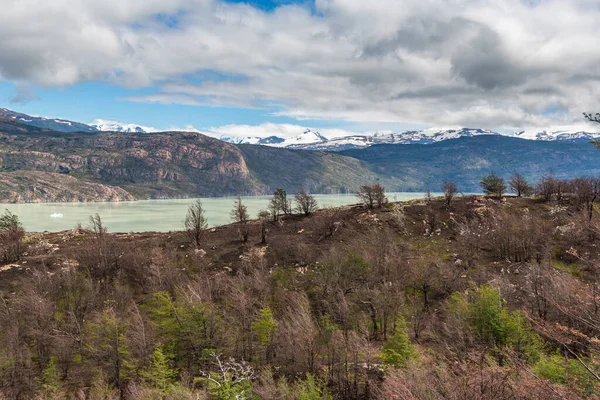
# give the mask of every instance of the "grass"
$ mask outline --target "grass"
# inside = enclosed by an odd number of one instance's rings
[[[571,274],[576,277],[581,277],[582,273],[581,272],[580,266],[577,264],[568,263],[558,260],[554,259],[553,261],[552,259],[552,266],[556,269],[563,272],[567,272]]]

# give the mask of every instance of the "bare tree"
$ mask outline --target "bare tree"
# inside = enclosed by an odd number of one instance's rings
[[[542,176],[536,187],[536,193],[541,196],[547,201],[551,201],[552,197],[556,192],[557,181],[551,173]]]
[[[231,358],[228,360],[223,360],[221,355],[213,352],[209,355],[215,360],[212,363],[214,366],[212,371],[201,371],[202,378],[208,385],[209,391],[214,398],[228,398],[243,399],[250,398],[251,392],[250,382],[255,378],[254,368],[244,361],[238,362]]]
[[[313,220],[314,228],[313,228],[318,238],[317,243],[324,239],[333,236],[339,229],[342,225],[343,218],[342,217],[342,211],[338,208],[329,208],[319,211],[315,216]]]
[[[381,207],[387,202],[387,198],[385,195],[385,188],[378,183],[371,185],[365,185],[361,186],[359,191],[356,194],[357,198],[370,209],[372,209],[375,207]]]
[[[600,123],[600,113],[594,113],[596,114],[588,113],[584,112],[583,114],[585,118],[592,122],[595,122]]]
[[[287,193],[284,189],[278,188],[274,193],[269,205],[269,210],[270,208],[274,220],[277,220],[278,214],[282,213],[286,215],[291,213],[291,202],[287,198]]]
[[[578,178],[569,182],[573,201],[580,210],[585,207],[588,213],[588,220],[591,221],[593,217],[594,204],[597,200],[600,194],[600,180],[592,178]]]
[[[202,203],[200,199],[198,199],[189,206],[187,214],[184,223],[185,228],[187,231],[191,241],[197,246],[199,246],[204,232],[207,226],[207,221],[205,217]]]
[[[100,243],[104,242],[105,237],[108,230],[106,226],[103,223],[99,214],[95,213],[97,214],[89,216],[89,228],[92,232],[97,242]]]
[[[457,195],[458,191],[457,185],[453,182],[451,181],[444,180],[443,185],[443,189],[446,205],[449,206],[456,195]]]
[[[258,214],[258,219],[260,220],[261,224],[260,228],[261,236],[261,243],[266,243],[267,226],[267,222],[269,221],[271,217],[271,213],[267,210],[261,210]]]
[[[307,194],[305,190],[301,190],[300,192],[295,195],[295,198],[297,205],[296,209],[301,213],[302,213],[306,216],[308,216],[312,213],[317,210],[317,202],[313,195]]]
[[[243,242],[247,242],[249,235],[249,229],[247,223],[249,219],[249,216],[246,205],[243,205],[241,197],[238,195],[237,199],[234,203],[233,209],[230,213],[231,218],[234,222],[239,224],[239,229]]]
[[[526,196],[532,193],[532,189],[530,185],[529,185],[527,181],[523,176],[516,172],[515,171],[509,182],[509,186],[512,192],[516,194],[518,198],[524,195]]]

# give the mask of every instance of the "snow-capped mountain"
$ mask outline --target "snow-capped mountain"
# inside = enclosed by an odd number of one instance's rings
[[[425,145],[447,140],[485,135],[497,135],[532,140],[555,141],[587,141],[600,139],[600,133],[588,132],[576,130],[559,130],[555,131],[541,130],[522,131],[513,133],[501,133],[488,130],[468,128],[452,128],[448,129],[431,128],[420,131],[408,131],[393,133],[387,132],[383,133],[377,132],[334,137],[329,139],[315,131],[307,130],[301,135],[287,139],[277,136],[270,136],[266,138],[255,137],[221,136],[220,139],[232,143],[245,143],[310,150],[337,151],[364,148],[379,144],[414,144]]]
[[[293,145],[287,146],[292,148],[303,149],[338,151],[353,148],[362,148],[371,146],[377,144],[429,144],[445,140],[484,135],[497,135],[499,134],[488,130],[464,128],[459,129],[449,129],[443,130],[433,129],[429,129],[421,131],[408,131],[396,133],[375,133],[368,135],[355,135],[330,139],[330,140],[306,144]]]
[[[544,130],[542,131],[523,131],[517,132],[512,135],[514,137],[532,140],[555,141],[588,141],[600,138],[600,133],[595,133],[583,131],[571,131],[567,130],[549,131]]]
[[[218,138],[229,143],[242,144],[250,144],[265,145],[275,147],[304,148],[304,146],[310,146],[328,142],[329,140],[318,132],[310,129],[305,129],[303,132],[297,135],[286,138],[275,136],[260,137],[256,136],[250,136],[244,137],[223,135]]]
[[[523,131],[501,133],[488,130],[465,128],[431,128],[419,131],[385,132],[370,132],[360,133],[338,129],[327,128],[319,130],[291,124],[265,123],[257,126],[243,125],[230,125],[209,129],[203,133],[192,126],[181,128],[170,128],[169,131],[190,131],[202,133],[224,141],[236,144],[253,144],[284,148],[332,151],[364,148],[379,144],[414,144],[425,145],[447,140],[484,135],[499,135],[530,140],[584,142],[600,139],[600,132],[589,132],[589,125],[558,127],[551,129],[536,128]],[[98,119],[88,125],[81,123],[62,119],[37,117],[17,112],[4,108],[0,108],[0,116],[10,118],[20,123],[50,130],[66,132],[95,132],[100,131],[134,133],[150,133],[160,131],[149,126]]]
[[[23,124],[56,131],[69,132],[95,132],[97,129],[88,125],[77,122],[62,119],[38,117],[20,113],[4,108],[0,108],[0,116],[2,116],[13,119],[18,122]]]
[[[129,133],[133,132],[138,133],[143,133],[158,132],[155,128],[134,124],[121,123],[119,122],[99,119],[97,119],[89,125],[100,131],[111,132],[124,132]]]

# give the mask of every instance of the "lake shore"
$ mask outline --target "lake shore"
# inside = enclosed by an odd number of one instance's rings
[[[194,199],[187,199],[143,200],[120,202],[64,203],[37,203],[3,204],[2,206],[18,216],[26,230],[30,232],[56,232],[72,229],[80,225],[86,227],[90,216],[99,214],[110,232],[144,232],[148,231],[165,232],[183,229],[183,222],[189,205]],[[230,223],[230,212],[237,197],[224,197],[201,198],[204,206],[209,227],[219,226]],[[320,208],[350,205],[359,202],[353,193],[343,195],[314,195]],[[267,208],[271,196],[242,196],[242,200],[247,207],[251,218],[256,218],[258,212]],[[425,193],[405,192],[393,192],[387,194],[389,201],[395,202],[419,199],[425,197]]]

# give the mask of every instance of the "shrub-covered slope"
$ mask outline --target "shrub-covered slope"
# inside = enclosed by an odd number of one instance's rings
[[[94,231],[76,230],[52,234],[28,233],[22,258],[0,268],[0,398],[223,399],[232,398],[309,399],[578,399],[598,397],[600,387],[598,289],[598,212],[589,222],[585,204],[563,192],[560,200],[460,198],[447,207],[443,201],[396,203],[374,211],[356,207],[319,211],[309,217],[289,216],[267,224],[266,244],[260,241],[260,221],[250,221],[250,241],[241,242],[236,224],[207,231],[196,248],[184,233],[109,234],[96,223]],[[8,240],[2,223],[0,219],[0,240]]]

